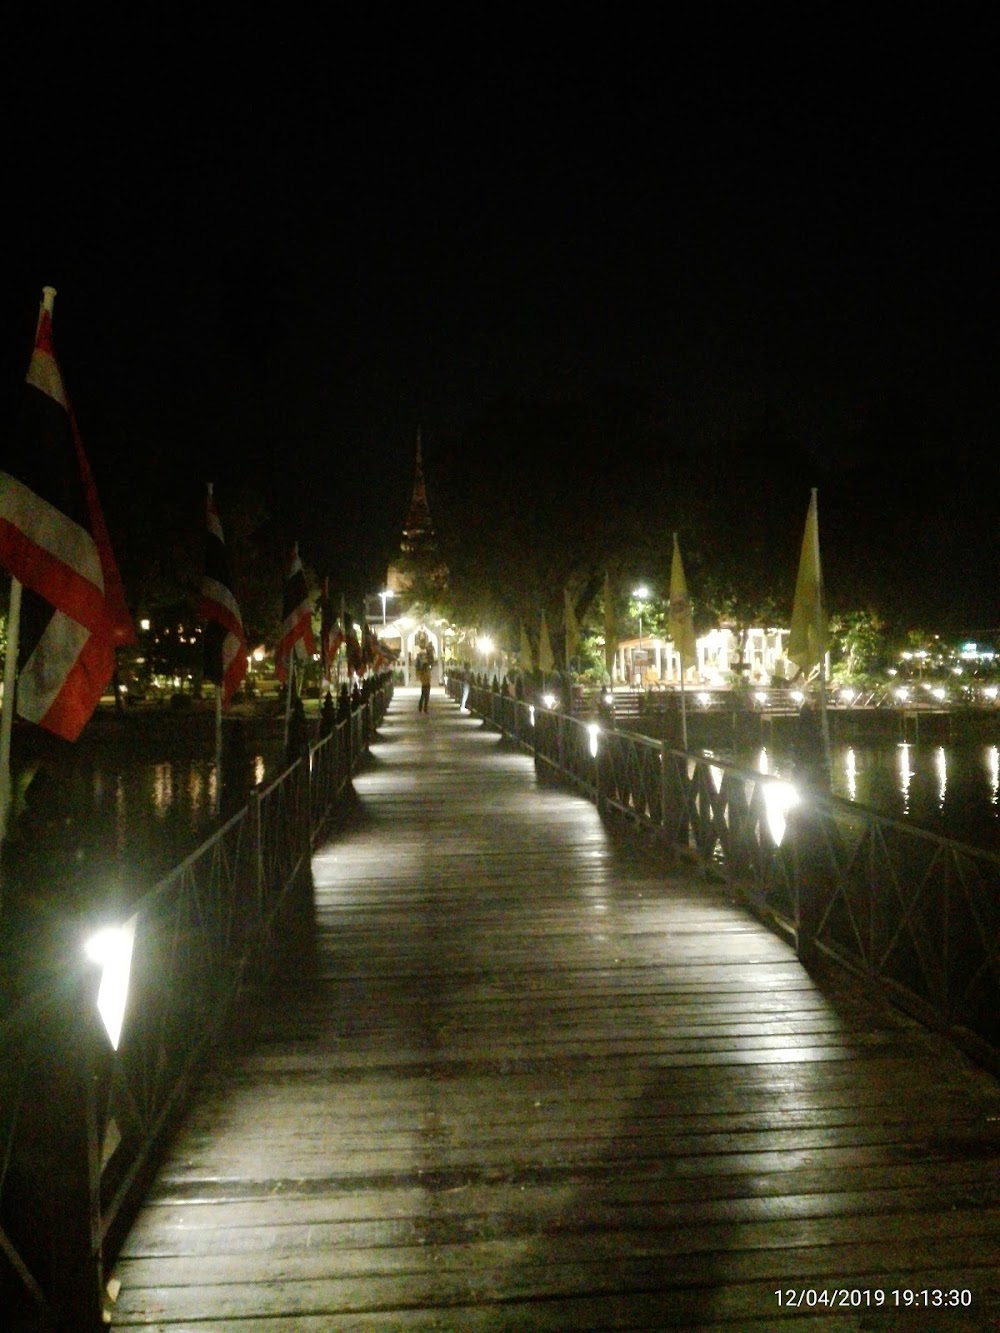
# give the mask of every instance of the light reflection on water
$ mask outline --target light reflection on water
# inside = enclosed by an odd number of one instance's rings
[[[883,745],[842,744],[831,749],[833,794],[895,818],[906,818],[938,832],[996,850],[1000,849],[1000,747],[994,744],[936,745],[905,742]],[[773,750],[758,749],[753,760],[757,771],[791,777],[794,766],[789,758]]]
[[[70,769],[42,764],[28,787],[26,812],[18,824],[11,846],[15,877],[30,894],[56,897],[65,893],[99,893],[104,885],[117,885],[128,898],[141,893],[176,866],[209,836],[215,826],[216,770],[215,760],[186,758],[172,761],[99,764],[87,759]],[[247,760],[247,788],[276,766],[258,753]]]

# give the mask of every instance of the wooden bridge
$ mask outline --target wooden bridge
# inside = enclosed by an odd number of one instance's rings
[[[227,1030],[113,1267],[111,1327],[335,1333],[357,1330],[779,1329],[809,1320],[809,1329],[993,1328],[1000,1317],[1000,1093],[996,1080],[928,1030],[823,969],[806,972],[791,947],[692,867],[669,860],[660,841],[601,818],[591,802],[555,782],[518,746],[435,690],[429,715],[417,714],[415,691],[398,690],[331,835],[312,857],[314,891],[238,1044]]]

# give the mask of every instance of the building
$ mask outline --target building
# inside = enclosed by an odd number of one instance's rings
[[[423,644],[430,644],[435,654],[434,684],[440,684],[444,661],[449,657],[452,627],[435,607],[447,590],[448,569],[441,558],[427,496],[423,467],[421,434],[418,428],[412,495],[403,525],[399,554],[388,568],[383,592],[376,599],[378,610],[369,618],[374,625],[381,621],[380,639],[397,652],[405,683],[409,683],[416,655]]]

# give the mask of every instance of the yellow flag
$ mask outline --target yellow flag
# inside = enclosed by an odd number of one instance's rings
[[[522,671],[526,673],[530,673],[534,670],[533,661],[531,646],[522,620],[520,627],[520,636],[519,665]]]
[[[609,675],[613,675],[616,648],[618,643],[610,578],[606,573],[604,588],[604,613],[605,653],[606,669]]]
[[[538,654],[540,670],[544,673],[551,672],[554,666],[554,659],[550,642],[545,613],[543,609],[541,616],[539,635],[539,647]]]
[[[696,644],[691,607],[688,595],[682,560],[676,533],[673,536],[673,549],[669,600],[668,635],[680,657],[682,671],[696,664],[697,659]]]
[[[564,628],[565,662],[568,669],[569,663],[575,652],[579,639],[579,627],[575,612],[573,600],[568,589],[564,589]]]
[[[818,532],[817,491],[813,487],[804,531],[795,590],[787,657],[806,673],[821,663],[827,650],[828,636],[826,617],[823,605],[823,594]]]

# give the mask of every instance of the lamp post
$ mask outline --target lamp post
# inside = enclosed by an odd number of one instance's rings
[[[487,635],[477,635],[476,644],[477,651],[481,652],[483,656],[484,662],[488,662],[494,646],[491,636]],[[489,675],[489,668],[487,665],[487,672]]]
[[[637,600],[639,607],[638,613],[639,635],[639,649],[641,652],[642,644],[642,603],[649,595],[649,589],[644,585],[633,590],[633,597]]]
[[[383,629],[386,625],[386,605],[387,599],[393,595],[393,591],[390,589],[383,589],[379,594],[382,603],[383,619]]]

